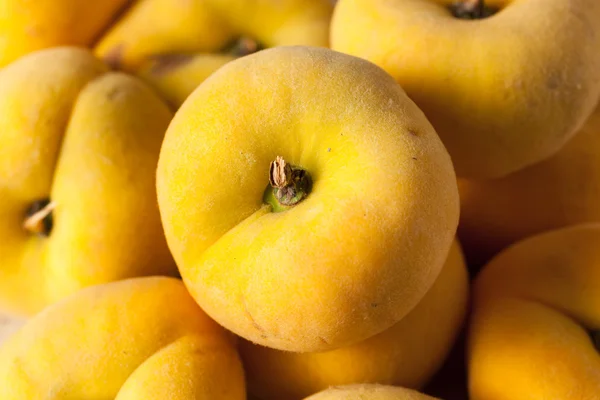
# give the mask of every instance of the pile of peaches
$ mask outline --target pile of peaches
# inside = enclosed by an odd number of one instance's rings
[[[600,108],[600,0],[337,0],[1,0],[0,11],[0,332],[0,400],[193,400],[425,400],[589,400],[600,399]]]

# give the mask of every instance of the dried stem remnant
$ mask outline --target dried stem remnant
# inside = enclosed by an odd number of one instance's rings
[[[232,55],[236,57],[241,57],[255,53],[265,48],[257,41],[253,39],[248,37],[242,36],[229,43],[223,48],[222,53],[228,54]]]
[[[290,165],[286,163],[282,156],[277,156],[275,161],[271,162],[270,168],[269,181],[271,185],[276,188],[282,188],[290,184],[292,179],[292,169]]]
[[[269,172],[269,181],[276,204],[272,204],[275,209],[285,208],[293,206],[300,202],[308,195],[310,187],[310,179],[305,170],[294,167],[286,162],[281,156],[277,156],[275,161],[271,162]]]
[[[456,17],[462,19],[481,19],[486,18],[494,14],[497,10],[486,6],[484,0],[460,0],[453,3],[450,7],[452,14]]]
[[[56,202],[45,200],[37,201],[31,207],[23,224],[23,228],[31,233],[46,236],[48,236],[52,228],[52,212],[56,206]]]

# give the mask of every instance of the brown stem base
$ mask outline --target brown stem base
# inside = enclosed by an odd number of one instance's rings
[[[266,48],[259,42],[251,38],[244,36],[242,36],[229,43],[222,49],[221,53],[231,55],[237,57],[241,57],[255,53]]]
[[[28,210],[26,218],[23,224],[23,228],[29,232],[38,235],[46,237],[50,235],[53,225],[53,217],[52,212],[56,206],[56,203],[47,199],[43,199],[34,202]]]
[[[485,4],[484,0],[463,0],[455,2],[449,6],[452,15],[456,18],[468,20],[472,20],[488,18],[498,12],[498,8],[489,7]]]
[[[288,164],[282,157],[278,156],[275,161],[271,162],[269,173],[269,184],[263,196],[263,202],[272,206],[272,210],[276,212],[287,210],[293,207],[305,199],[311,191],[312,186],[312,182],[308,173],[302,169]]]

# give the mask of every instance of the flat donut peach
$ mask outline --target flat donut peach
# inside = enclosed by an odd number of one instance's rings
[[[104,399],[127,400],[166,399],[175,400],[245,400],[244,372],[236,351],[234,337],[209,318],[195,303],[180,280],[164,277],[142,277],[87,288],[47,308],[29,321],[0,347],[0,397],[4,400],[38,399]]]
[[[222,67],[195,90],[176,113],[163,142],[157,173],[159,207],[167,241],[188,289],[201,307],[216,321],[247,340],[278,349],[293,351],[322,351],[355,343],[385,330],[405,316],[423,297],[439,274],[455,234],[459,207],[456,181],[450,157],[428,120],[389,75],[369,62],[323,48],[300,46],[281,46],[241,58]]]
[[[12,314],[32,315],[48,305],[87,286],[143,275],[175,275],[177,270],[166,243],[156,200],[155,173],[161,144],[172,115],[167,105],[146,85],[137,78],[119,72],[112,72],[86,48],[59,47],[30,53],[0,70],[0,310]]]
[[[325,352],[307,353],[285,352],[253,344],[247,341],[240,341],[239,349],[245,368],[249,391],[262,400],[298,400],[328,387],[360,383],[375,383],[399,386],[420,390],[439,369],[453,346],[467,314],[469,286],[467,269],[459,243],[455,239],[442,270],[431,288],[414,308],[401,320],[385,331],[353,345]]]
[[[471,322],[468,333],[468,371],[470,399],[477,400],[600,399],[600,334],[600,231],[600,224],[582,224],[546,232],[525,239],[507,248],[490,261],[479,274],[474,287]]]
[[[333,387],[313,395],[304,400],[435,400],[434,398],[420,393],[416,391],[399,387],[371,384],[366,384],[360,385],[352,385]]]

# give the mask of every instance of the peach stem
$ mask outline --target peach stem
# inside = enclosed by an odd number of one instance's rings
[[[483,15],[484,11],[484,0],[465,0],[464,2],[465,8],[471,11],[476,13],[478,15]]]
[[[46,228],[45,229],[44,219],[48,217],[55,208],[57,203],[51,201],[44,207],[40,210],[27,217],[23,225],[24,229],[32,233],[41,234],[45,232]]]
[[[303,169],[294,167],[286,162],[281,156],[277,156],[275,160],[270,164],[269,175],[269,185],[263,199],[264,202],[271,205],[274,211],[282,211],[294,206],[305,198],[310,193],[311,182],[308,173]]]

